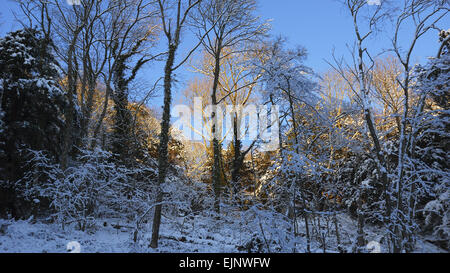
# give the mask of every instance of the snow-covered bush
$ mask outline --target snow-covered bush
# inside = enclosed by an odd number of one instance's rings
[[[450,240],[450,190],[446,189],[448,190],[441,194],[438,198],[427,203],[423,209],[424,223],[424,227],[425,231],[430,231],[439,238],[446,240]]]
[[[180,167],[174,166],[170,170],[165,183],[162,185],[162,189],[166,196],[165,201],[170,206],[165,206],[165,210],[172,215],[188,215],[202,212],[213,208],[213,197],[210,191],[209,193],[207,184],[187,178],[184,174],[184,170]]]
[[[42,151],[29,151],[28,167],[30,171],[16,184],[17,189],[24,193],[24,197],[38,205],[48,203],[56,221],[62,224],[76,223],[79,229],[84,230],[92,225],[95,219],[101,218],[120,218],[135,221],[149,220],[155,201],[155,186],[153,182],[157,175],[154,167],[157,162],[149,161],[146,166],[126,167],[115,164],[110,153],[99,149],[80,151],[79,155],[68,168],[62,170],[58,164],[54,164]],[[182,216],[206,210],[212,207],[212,197],[207,193],[205,184],[189,180],[183,174],[183,170],[177,166],[170,169],[167,181],[163,186],[163,190],[166,197],[164,209],[167,215]]]
[[[89,227],[97,214],[101,202],[108,194],[114,183],[118,183],[123,178],[124,174],[119,171],[114,164],[108,162],[109,153],[98,149],[93,151],[82,151],[75,164],[63,170],[56,164],[52,164],[42,151],[30,151],[31,158],[29,162],[32,170],[25,175],[18,183],[18,187],[23,187],[25,195],[30,199],[37,203],[47,199],[50,203],[50,207],[55,211],[54,216],[58,222],[64,224],[77,223],[79,229],[84,230]]]
[[[248,234],[238,247],[238,250],[251,253],[274,253],[285,252],[289,253],[299,251],[299,248],[304,247],[305,243],[302,238],[304,235],[298,234],[296,235],[291,219],[280,213],[270,208],[264,208],[259,205],[255,205],[244,211],[238,212],[240,221],[236,222],[241,225],[235,229],[241,229],[244,234]]]
[[[28,165],[30,170],[17,184],[17,188],[21,190],[27,199],[37,203],[48,202],[54,217],[61,224],[77,223],[79,229],[84,230],[93,224],[93,220],[100,216],[109,217],[127,217],[133,219],[142,212],[153,199],[152,186],[149,180],[144,178],[153,170],[149,168],[128,168],[117,166],[112,162],[110,153],[99,149],[92,150],[82,150],[74,162],[63,171],[58,164],[53,164],[42,151],[29,151],[29,158]]]

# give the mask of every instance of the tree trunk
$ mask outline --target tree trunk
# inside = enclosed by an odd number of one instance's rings
[[[396,189],[397,204],[395,216],[394,221],[395,221],[394,234],[396,237],[393,242],[393,249],[394,253],[399,253],[404,249],[402,242],[403,238],[403,228],[400,226],[401,222],[398,218],[402,216],[398,213],[403,211],[403,202],[402,198],[403,186],[404,162],[404,158],[406,150],[406,131],[409,108],[409,94],[408,90],[409,82],[409,76],[408,63],[405,66],[405,79],[402,85],[404,93],[404,111],[402,119],[401,128],[401,132],[399,141],[398,170],[398,175]]]
[[[220,211],[221,179],[220,172],[220,149],[219,142],[216,135],[217,115],[217,90],[219,82],[220,72],[220,64],[221,46],[219,40],[219,44],[215,56],[215,64],[213,85],[211,97],[212,105],[213,109],[211,117],[212,119],[212,126],[213,148],[213,159],[212,178],[212,182],[214,190],[215,196],[215,200],[214,205],[216,211],[219,215]]]
[[[364,48],[363,50],[362,44],[363,40],[360,36],[357,29],[358,45],[358,78],[360,87],[360,91],[363,98],[363,107],[364,117],[372,139],[376,154],[376,157],[378,161],[378,169],[381,176],[384,190],[386,207],[385,220],[390,234],[392,234],[391,211],[392,213],[391,202],[391,197],[389,191],[389,182],[387,174],[387,166],[385,161],[382,155],[382,151],[379,139],[376,131],[375,124],[373,123],[371,111],[367,102],[368,98],[368,91],[366,87],[365,78],[365,74],[363,60]]]
[[[291,93],[289,81],[288,82],[288,88],[287,92],[288,96],[290,110],[292,118],[294,134],[296,149],[296,154],[300,154],[299,148],[298,145],[299,143],[298,138],[298,134],[297,125],[295,117],[294,105],[293,98]],[[306,235],[307,239],[307,252],[310,252],[310,240],[309,223],[308,214],[307,210],[305,197],[303,189],[303,181],[301,181],[301,184],[299,189],[300,193],[301,201],[303,206],[304,212],[303,211],[304,218]],[[294,215],[295,216],[296,211],[295,210],[295,192],[294,194],[294,198],[292,208]],[[297,183],[298,178],[297,177],[297,173],[295,176],[295,180],[293,184]],[[296,221],[296,217],[295,217],[294,217],[294,221]]]
[[[173,44],[169,44],[169,49],[168,56],[165,67],[164,88],[164,102],[163,117],[161,125],[160,142],[159,149],[158,168],[159,170],[157,184],[157,197],[152,229],[152,235],[150,247],[154,248],[158,247],[159,232],[161,221],[161,216],[163,196],[161,185],[165,182],[168,166],[168,148],[169,136],[170,122],[171,92],[172,76],[173,68],[177,46]]]
[[[91,142],[91,150],[92,150],[96,147],[97,143],[97,141],[96,136],[99,135],[100,131],[103,121],[106,116],[108,107],[110,94],[112,90],[111,91],[110,82],[110,75],[109,77],[106,84],[105,99],[103,106],[103,109],[95,128],[93,134],[93,138]]]
[[[233,125],[234,147],[234,157],[232,165],[232,184],[234,192],[234,194],[237,194],[240,190],[238,185],[239,181],[239,172],[242,166],[241,153],[241,142],[239,138],[240,132],[239,133],[238,118],[237,113],[235,113],[233,121]]]
[[[76,89],[77,73],[75,70],[74,65],[75,45],[78,38],[79,31],[82,29],[78,28],[78,31],[75,32],[68,50],[68,72],[67,70],[68,80],[67,97],[69,102],[65,110],[65,129],[63,141],[63,147],[60,161],[61,163],[61,167],[63,170],[67,168],[69,154],[72,149],[73,141],[72,137],[73,131],[74,111],[75,107],[74,102],[74,97],[77,93]]]
[[[132,116],[130,111],[128,108],[128,84],[125,78],[125,69],[126,71],[125,58],[119,54],[115,62],[113,71],[114,93],[113,97],[114,103],[114,123],[113,146],[113,152],[119,156],[119,160],[125,165],[128,165],[130,157],[129,156],[133,153],[131,145],[131,130]]]
[[[364,217],[362,209],[362,196],[359,196],[358,201],[357,217],[358,223],[357,239],[356,243],[355,250],[354,252],[359,253],[363,252],[364,248],[366,244],[365,242],[364,223]]]

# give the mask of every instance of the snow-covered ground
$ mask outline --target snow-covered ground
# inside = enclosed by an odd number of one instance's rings
[[[70,226],[63,229],[60,225],[44,223],[40,221],[28,220],[15,221],[7,220],[0,220],[0,253],[19,253],[23,252],[42,253],[62,253],[69,252],[68,244],[74,241],[80,243],[82,253],[111,253],[150,252],[222,253],[247,252],[243,247],[252,237],[252,233],[261,233],[245,221],[239,218],[232,221],[222,220],[206,216],[197,216],[189,218],[162,219],[160,243],[159,248],[155,250],[147,247],[151,232],[151,225],[148,224],[141,230],[137,244],[133,242],[133,235],[134,231],[133,224],[115,219],[107,219],[97,222],[96,228],[87,232],[81,232]],[[345,215],[340,215],[339,220],[341,231],[341,241],[344,248],[350,251],[353,238],[357,238],[354,220]],[[417,252],[445,252],[445,251],[427,242],[422,237],[417,244]],[[269,241],[284,231],[270,228],[264,222],[265,238]],[[381,237],[375,227],[366,227],[368,241],[378,241]],[[326,252],[336,252],[336,243],[333,235],[328,237]],[[296,246],[298,252],[304,252],[306,243],[301,234]],[[312,242],[312,252],[323,252],[323,248],[316,242]],[[300,234],[304,227],[300,224]],[[123,227],[117,230],[117,224]],[[293,252],[288,249],[283,252]]]

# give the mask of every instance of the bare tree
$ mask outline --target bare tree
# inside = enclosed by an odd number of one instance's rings
[[[411,57],[418,40],[431,29],[436,28],[435,24],[448,14],[449,8],[445,6],[446,1],[426,1],[406,0],[401,3],[399,9],[396,5],[390,12],[389,17],[394,18],[394,32],[392,40],[393,50],[396,58],[400,64],[402,73],[395,72],[393,85],[386,91],[391,98],[396,89],[402,93],[398,99],[402,101],[402,109],[393,109],[403,116],[397,120],[400,134],[399,138],[398,161],[395,170],[390,170],[383,154],[382,144],[373,119],[370,100],[370,92],[373,88],[378,89],[380,88],[375,69],[376,65],[366,46],[367,40],[377,29],[377,25],[389,16],[385,3],[377,7],[368,7],[367,1],[357,0],[346,0],[345,4],[353,19],[356,42],[353,53],[353,66],[344,66],[342,61],[335,58],[335,68],[347,82],[359,100],[364,113],[365,121],[371,138],[378,167],[378,171],[381,175],[384,190],[386,210],[384,216],[390,246],[395,253],[411,250],[412,246],[407,249],[406,241],[411,241],[413,229],[413,214],[403,195],[405,181],[404,177],[406,162],[407,148],[414,150],[414,131],[418,132],[414,128],[408,129],[414,126],[410,119],[411,98],[410,93],[412,84],[411,79],[412,68],[411,63]],[[402,28],[409,20],[415,27],[412,38],[405,50],[402,46],[405,41],[399,37],[403,33]],[[419,100],[415,115],[423,110],[424,95]],[[363,241],[362,236],[363,229],[359,228],[358,244],[361,249]],[[414,183],[408,183],[410,198],[415,190]],[[368,12],[369,16],[363,16],[363,12]],[[351,71],[350,77],[344,72]]]
[[[344,78],[355,94],[359,98],[365,121],[374,149],[374,156],[377,160],[378,170],[381,176],[384,189],[386,208],[385,218],[387,222],[388,227],[390,227],[391,203],[389,189],[389,182],[386,162],[382,155],[382,148],[373,117],[370,100],[370,93],[371,83],[370,74],[374,66],[374,62],[372,57],[366,47],[366,43],[369,37],[375,33],[378,24],[387,16],[385,8],[385,1],[375,7],[369,7],[368,1],[364,0],[345,0],[344,5],[350,13],[353,21],[354,33],[356,41],[352,54],[353,58],[353,66],[348,65],[344,65],[342,60],[334,59],[336,64],[331,66]],[[365,246],[364,232],[363,228],[364,224],[364,219],[362,213],[362,207],[358,207],[358,230],[357,247],[356,251],[361,251]],[[363,11],[368,11],[368,15],[364,16]],[[362,198],[362,192],[358,195]],[[351,71],[350,75],[346,72]]]
[[[401,64],[403,69],[403,76],[396,78],[403,92],[403,113],[401,123],[396,184],[395,185],[396,207],[394,211],[394,215],[390,218],[395,220],[394,232],[395,236],[393,243],[393,252],[400,252],[405,250],[404,236],[410,239],[411,235],[409,231],[413,227],[407,227],[404,225],[411,224],[414,213],[410,213],[405,210],[403,198],[404,177],[406,150],[409,145],[414,152],[415,138],[413,134],[408,132],[408,128],[412,122],[409,121],[411,97],[411,73],[413,68],[411,64],[411,57],[418,41],[421,37],[431,29],[436,28],[435,24],[437,23],[449,13],[450,9],[448,5],[448,1],[442,0],[435,1],[417,0],[404,0],[400,15],[396,18],[395,25],[395,31],[392,39],[393,51]],[[404,40],[400,41],[401,27],[410,20],[415,26],[412,38],[408,43],[405,51],[401,45]],[[419,100],[419,107],[416,111],[416,115],[420,114],[423,110],[423,108],[425,96],[422,96]],[[413,182],[411,186],[411,194],[415,191]],[[406,215],[410,219],[403,219]]]
[[[219,131],[217,127],[217,106],[220,100],[217,96],[217,93],[220,81],[221,63],[222,59],[228,56],[244,50],[242,46],[258,39],[267,31],[267,24],[261,23],[258,17],[253,14],[256,8],[256,0],[247,1],[239,0],[233,1],[219,0],[203,1],[198,7],[198,17],[194,19],[194,23],[198,30],[198,37],[202,37],[207,36],[202,41],[203,48],[211,56],[214,61],[212,68],[212,75],[213,81],[211,95],[212,111],[211,115],[212,125],[213,161],[212,176],[212,180],[215,196],[215,209],[218,214],[220,211],[220,203],[221,187],[220,183],[221,171],[221,149],[217,135]]]
[[[293,227],[295,236],[298,230],[297,217],[297,198],[300,197],[300,203],[303,211],[300,212],[303,216],[305,224],[307,244],[306,249],[309,253],[311,249],[309,223],[309,216],[311,209],[307,204],[305,189],[305,180],[301,176],[302,168],[308,160],[306,155],[311,148],[305,147],[301,147],[301,122],[299,117],[308,113],[312,113],[316,114],[314,95],[311,94],[315,89],[316,85],[311,79],[313,72],[310,68],[306,67],[303,63],[307,53],[305,49],[299,46],[294,49],[286,49],[286,39],[278,38],[267,47],[267,55],[263,60],[261,67],[263,72],[262,79],[265,85],[266,95],[272,104],[276,100],[280,104],[285,105],[285,116],[289,118],[284,122],[290,124],[291,132],[284,132],[292,136],[292,143],[285,143],[283,146],[280,141],[281,165],[283,170],[280,172],[282,183],[282,203],[285,204],[284,210],[289,217],[293,219]],[[288,146],[290,146],[295,153],[289,152]],[[279,120],[280,127],[283,121]],[[281,138],[281,130],[279,133]]]
[[[161,216],[163,196],[161,186],[165,181],[167,175],[168,165],[168,149],[170,122],[170,114],[172,98],[172,92],[173,72],[186,62],[188,59],[200,45],[204,37],[209,31],[201,37],[199,42],[177,65],[175,62],[175,56],[181,42],[181,33],[186,26],[190,14],[194,12],[194,8],[200,4],[203,0],[158,0],[157,3],[163,31],[166,41],[168,49],[166,53],[166,57],[164,73],[164,102],[160,136],[158,166],[157,195],[152,230],[152,237],[150,247],[154,248],[158,247],[159,232],[161,220]]]
[[[112,79],[114,87],[113,99],[115,104],[115,108],[113,146],[113,151],[117,153],[123,162],[128,161],[133,150],[132,148],[132,131],[133,119],[131,111],[128,109],[129,85],[136,77],[140,69],[153,58],[148,51],[148,47],[155,38],[157,34],[156,27],[154,20],[156,13],[153,9],[153,2],[141,0],[134,1],[112,1],[117,6],[111,10],[110,19],[112,26],[112,30],[115,36],[111,38],[112,44],[111,53],[113,60],[112,67]]]
[[[105,88],[103,109],[98,121],[93,126],[91,148],[96,145],[95,137],[99,132],[105,117],[110,97],[114,100],[115,116],[113,150],[123,158],[130,145],[132,120],[128,105],[128,91],[130,83],[134,80],[142,66],[154,58],[149,53],[149,48],[156,39],[158,33],[155,19],[154,2],[141,0],[114,1],[94,0],[82,0],[79,5],[67,5],[55,0],[49,1],[34,0],[19,2],[30,24],[35,24],[40,28],[47,38],[53,40],[55,51],[62,61],[67,79],[66,87],[67,95],[70,99],[66,114],[67,125],[61,162],[63,167],[67,164],[67,158],[74,145],[80,147],[88,144],[89,132],[92,120],[94,96],[102,78]],[[81,112],[75,117],[74,111],[75,103],[79,103]],[[74,130],[74,126],[79,123],[80,130]]]
[[[61,66],[66,77],[66,82],[64,86],[69,103],[66,107],[65,111],[65,126],[63,144],[63,149],[60,158],[60,162],[63,169],[67,168],[69,154],[72,152],[75,141],[75,132],[74,128],[76,119],[77,84],[79,80],[79,62],[77,54],[81,39],[83,35],[83,30],[93,22],[94,18],[98,18],[98,14],[94,14],[94,9],[99,7],[94,3],[97,1],[84,1],[79,5],[75,5],[71,6],[59,1],[48,1],[38,0],[26,1],[18,0],[21,9],[26,17],[27,21],[21,23],[31,27],[36,26],[44,33],[45,39],[52,41],[55,52],[64,65]],[[87,84],[87,78],[84,78],[83,84]]]
[[[64,170],[68,164],[68,158],[73,148],[74,142],[74,125],[76,117],[75,108],[77,90],[78,72],[78,63],[76,59],[76,46],[80,35],[87,24],[90,13],[92,7],[91,3],[85,3],[81,6],[73,5],[69,11],[67,7],[62,7],[58,1],[54,1],[54,9],[58,15],[59,23],[56,28],[60,35],[64,33],[68,33],[68,35],[60,36],[67,41],[67,45],[66,56],[65,60],[67,65],[66,71],[67,79],[66,93],[69,101],[69,103],[65,111],[66,123],[63,145],[63,150],[61,156],[61,165]],[[60,55],[65,53],[60,52]]]
[[[223,51],[225,56],[220,63],[221,67],[220,71],[218,87],[216,94],[218,105],[225,106],[232,121],[231,128],[227,128],[226,136],[231,133],[233,136],[233,159],[231,165],[231,187],[234,194],[236,194],[241,190],[239,185],[240,181],[239,175],[245,158],[258,141],[258,138],[251,142],[249,146],[243,151],[241,137],[243,130],[242,126],[243,112],[243,108],[249,103],[255,100],[254,95],[258,85],[258,81],[261,77],[261,73],[254,73],[255,67],[251,63],[254,54],[251,52],[236,52],[233,54],[225,54],[229,51],[237,51],[232,48]],[[194,66],[195,71],[207,77],[208,83],[212,83],[214,76],[215,59],[205,50],[201,65]],[[215,135],[220,147],[222,146],[223,140],[220,133],[222,125],[217,120],[218,134]],[[200,95],[209,101],[211,87],[209,86],[203,89]],[[205,119],[210,121],[210,116]],[[211,140],[213,138],[211,133]]]

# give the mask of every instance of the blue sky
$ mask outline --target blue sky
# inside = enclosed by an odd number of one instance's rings
[[[347,11],[337,0],[259,0],[259,9],[258,14],[264,19],[273,19],[271,35],[282,35],[286,37],[291,45],[302,45],[308,50],[309,54],[306,64],[319,73],[325,72],[330,69],[325,60],[331,60],[333,48],[337,57],[343,56],[349,58],[347,46],[352,44],[354,40],[352,23]],[[434,56],[438,50],[437,32],[433,30],[423,37],[417,45],[413,55],[413,62],[425,62],[428,56]],[[16,5],[10,0],[0,0],[2,4],[0,22],[0,35],[15,29],[19,26],[11,15],[11,11]],[[390,25],[385,25],[382,32],[373,37],[369,42],[369,50],[375,53],[383,49],[389,49],[391,45],[389,40],[392,30]],[[183,68],[177,74],[180,83],[175,86],[175,102],[180,99],[181,92],[186,86],[186,82],[193,75]],[[154,64],[142,71],[142,77],[151,81],[162,75],[163,69],[163,64]],[[193,43],[186,33],[185,45],[180,48],[179,59],[187,52],[189,45]],[[438,26],[450,28],[450,16],[446,16]],[[406,25],[403,33],[411,33],[413,29],[412,25]],[[154,99],[152,105],[162,105],[162,97]],[[404,35],[403,40],[408,41],[408,37]]]
[[[264,18],[273,18],[272,27],[273,25],[272,33],[276,35],[280,34],[286,36],[292,44],[299,44],[304,46],[308,50],[309,54],[307,62],[317,72],[323,72],[329,69],[329,65],[323,59],[331,60],[331,53],[334,47],[337,56],[348,55],[348,51],[346,44],[353,45],[354,36],[352,20],[348,12],[339,1],[333,0],[260,0],[261,13]],[[433,30],[423,37],[417,45],[413,55],[413,62],[424,62],[428,56],[435,56],[439,46],[438,42],[437,31]],[[383,49],[388,49],[391,47],[389,35],[392,35],[392,25],[386,24],[383,28],[383,32],[376,35],[369,42],[369,50],[376,53]],[[404,33],[409,33],[409,37],[403,36],[404,41],[408,42],[414,28],[412,24],[408,24],[403,29]],[[450,14],[437,26],[450,27]]]

